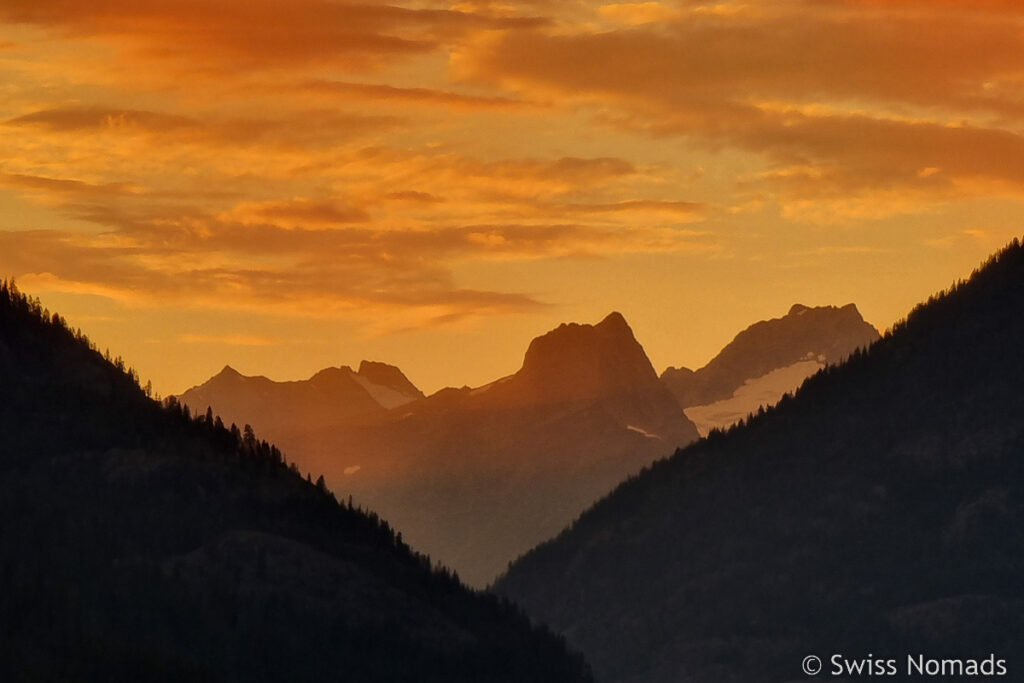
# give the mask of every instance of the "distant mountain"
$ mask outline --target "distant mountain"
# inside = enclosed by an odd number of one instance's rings
[[[332,490],[372,506],[403,530],[408,543],[455,568],[471,584],[482,587],[518,555],[559,531],[586,507],[628,475],[698,437],[696,429],[661,382],[624,318],[615,312],[596,325],[565,324],[531,342],[519,372],[478,388],[444,389],[431,396],[388,410],[367,410],[343,422],[317,424],[292,413],[251,422],[284,446],[301,465],[324,473]],[[250,415],[268,415],[276,412],[271,396],[253,393]],[[208,402],[218,412],[221,404],[209,393],[197,404],[186,393],[185,400],[198,408]]]
[[[555,637],[535,627],[516,609],[490,596],[469,592],[447,571],[435,570],[374,514],[339,505],[321,482],[314,485],[285,463],[280,452],[248,431],[234,433],[202,414],[194,418],[173,399],[164,407],[147,398],[120,361],[108,362],[64,324],[4,284],[0,288],[0,568],[0,681],[351,681],[364,683],[422,681],[588,681],[587,666]],[[391,369],[369,365],[367,381],[399,391],[408,390]],[[229,372],[220,380],[238,382]],[[331,388],[337,376],[322,379]]]
[[[211,405],[226,423],[250,424],[262,433],[271,434],[282,427],[300,422],[311,429],[340,424],[354,418],[377,414],[424,397],[423,393],[413,385],[396,366],[363,360],[357,372],[346,366],[321,370],[307,380],[278,382],[259,376],[244,376],[229,366],[203,384],[192,388],[181,395],[180,400],[196,411],[203,411]]]
[[[963,283],[916,309],[884,339],[808,380],[795,395],[741,426],[692,445],[629,480],[579,518],[569,530],[518,560],[495,588],[565,634],[590,659],[598,679],[609,683],[730,682],[756,683],[804,680],[800,665],[807,655],[820,656],[827,679],[866,680],[863,676],[835,671],[834,654],[851,661],[892,658],[905,679],[908,655],[931,660],[960,659],[969,671],[971,660],[1004,659],[1011,678],[1020,678],[1024,637],[1024,350],[1024,247],[1016,241]]]
[[[829,364],[841,362],[857,349],[867,347],[879,338],[878,330],[863,320],[855,305],[812,307],[794,304],[785,317],[755,323],[743,331],[706,365],[698,370],[671,367],[662,372],[661,379],[705,436],[712,429],[729,427],[760,407],[773,405],[786,393],[795,390],[805,378]]]
[[[669,443],[688,443],[696,438],[695,431],[660,384],[648,358],[621,314],[613,312],[596,325],[566,324],[532,341],[525,355],[522,367],[516,374],[477,390],[475,400],[480,406],[498,410],[511,410],[522,407],[574,406],[592,410],[598,405],[618,427]]]

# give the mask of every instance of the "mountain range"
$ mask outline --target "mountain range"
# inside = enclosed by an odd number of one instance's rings
[[[369,418],[424,397],[423,393],[412,384],[398,368],[383,363],[362,361],[357,372],[346,366],[321,370],[307,380],[276,382],[262,376],[245,377],[229,365],[203,385],[189,389],[180,399],[194,408],[216,406],[217,412],[226,423],[251,424],[265,434],[273,434],[300,424],[306,429],[316,429],[343,424],[355,418]]]
[[[332,413],[331,404],[318,405],[310,421],[302,417],[307,403],[325,395],[319,373],[306,382],[274,383],[264,378],[244,378],[229,369],[182,395],[181,400],[199,412],[210,406],[220,415],[237,415],[271,437],[303,467],[324,472],[331,489],[368,505],[402,529],[408,543],[458,571],[471,585],[484,586],[515,557],[562,529],[582,510],[631,473],[699,437],[696,429],[658,377],[622,315],[614,312],[595,325],[565,324],[531,342],[518,372],[477,388],[446,389],[414,401],[417,392],[396,367],[363,363],[358,374],[346,368],[328,371],[343,388],[333,392],[339,408]],[[366,379],[410,401],[396,405],[374,404],[372,391],[357,392],[352,375],[360,376],[366,367],[387,368],[387,380]]]
[[[414,547],[457,569],[463,579],[484,587],[516,556],[555,534],[625,477],[714,428],[725,428],[798,387],[806,377],[878,338],[877,330],[863,320],[855,306],[810,308],[796,303],[785,317],[756,323],[743,331],[704,367],[696,371],[670,368],[659,378],[621,313],[612,313],[596,325],[564,324],[531,342],[518,372],[480,387],[447,388],[427,398],[395,366],[363,360],[357,373],[346,366],[324,369],[305,381],[274,382],[264,377],[244,377],[229,366],[207,382],[184,393],[180,399],[198,412],[210,406],[228,422],[249,423],[278,443],[302,466],[324,472],[331,489],[367,504],[401,527]]]
[[[196,415],[172,398],[163,406],[147,397],[123,362],[103,358],[80,333],[5,282],[0,287],[0,515],[0,681],[350,681],[364,683],[423,681],[590,681],[584,660],[506,601],[468,590],[447,570],[438,569],[375,514],[338,503],[321,478],[315,483],[251,430],[227,429],[218,418]],[[390,369],[369,365],[354,375],[398,393],[408,389]],[[354,393],[343,372],[324,380],[325,390]]]
[[[849,663],[892,660],[902,677],[909,656],[938,671],[980,671],[979,662],[1001,660],[1012,678],[1020,678],[1024,620],[1024,353],[1024,248],[1017,240],[963,282],[915,309],[882,339],[808,379],[793,396],[726,431],[714,433],[624,482],[557,537],[520,558],[495,585],[496,592],[519,602],[532,615],[559,630],[588,657],[599,680],[615,683],[796,681],[807,678],[801,667],[807,656],[819,656],[829,680],[862,680]]]

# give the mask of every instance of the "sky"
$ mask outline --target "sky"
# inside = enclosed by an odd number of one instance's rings
[[[744,326],[784,314],[792,304],[837,305],[855,302],[867,320],[884,330],[929,295],[968,275],[986,257],[1024,229],[1024,7],[1014,0],[809,0],[607,3],[585,0],[416,0],[363,4],[322,0],[4,0],[0,5],[0,277],[8,277],[131,365],[163,395],[184,391],[228,365],[278,380],[306,378],[321,368],[372,359],[397,364],[422,389],[482,384],[517,370],[530,339],[566,321],[596,322],[614,309],[624,314],[659,372],[667,366],[701,367]]]

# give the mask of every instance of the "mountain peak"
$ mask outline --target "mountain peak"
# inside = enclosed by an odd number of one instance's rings
[[[794,303],[785,316],[755,323],[739,333],[720,353],[705,366],[695,371],[669,367],[661,377],[684,407],[704,405],[730,398],[746,381],[762,377],[771,372],[811,358],[823,364],[838,363],[858,348],[868,346],[879,338],[878,331],[863,319],[855,304],[851,303],[841,306],[810,306]]]
[[[340,366],[338,367],[330,366],[318,371],[313,375],[307,381],[313,384],[319,384],[342,381],[346,378],[349,378],[353,374],[351,368],[347,366]]]
[[[532,341],[525,355],[522,368],[517,375],[520,381],[532,387],[534,391],[552,398],[592,398],[635,389],[657,380],[653,367],[623,316],[614,311],[596,325],[574,323],[564,324]]]
[[[801,315],[811,309],[809,307],[799,303],[795,303],[788,311],[787,316]]]
[[[356,374],[374,384],[393,390],[411,398],[423,398],[423,394],[405,375],[399,367],[382,362],[362,360]]]
[[[609,328],[616,328],[628,330],[632,337],[632,331],[629,326],[624,317],[619,311],[612,311],[594,327]]]
[[[862,321],[864,320],[855,303],[851,303],[841,306],[809,306],[795,302],[784,317],[787,318],[799,317],[809,313],[813,315],[824,316]]]
[[[242,377],[241,373],[240,373],[227,363],[222,370],[215,376],[220,377]]]

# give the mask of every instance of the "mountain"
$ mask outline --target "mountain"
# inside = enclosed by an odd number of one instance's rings
[[[413,385],[396,366],[363,360],[357,372],[346,366],[327,368],[302,381],[276,382],[262,376],[244,376],[229,366],[203,384],[192,388],[181,395],[180,400],[196,410],[203,411],[212,405],[225,422],[252,425],[263,433],[271,434],[283,426],[301,422],[308,427],[320,427],[338,424],[359,417],[381,413],[424,397],[423,393]]]
[[[532,341],[528,348],[520,372],[476,391],[476,401],[481,408],[506,411],[524,407],[534,409],[542,406],[548,413],[553,406],[592,410],[599,408],[617,426],[653,439],[675,444],[688,443],[696,438],[695,430],[680,412],[660,383],[646,354],[621,314],[614,311],[596,325],[566,324]]]
[[[905,676],[908,656],[923,657],[927,668],[942,667],[941,659],[959,659],[966,670],[991,656],[1018,673],[1024,632],[1024,345],[1024,248],[1017,240],[964,282],[916,309],[879,342],[812,377],[791,397],[725,433],[717,432],[630,479],[580,517],[567,531],[519,559],[494,587],[563,634],[590,659],[599,680],[612,683],[804,681],[800,662],[812,653],[824,659],[824,674],[843,679],[831,658],[892,660]],[[847,671],[845,680],[865,680]]]
[[[412,552],[402,538],[374,514],[338,504],[322,483],[305,480],[277,449],[247,432],[229,431],[218,421],[195,416],[172,399],[164,407],[148,398],[120,360],[106,361],[81,335],[5,283],[0,288],[0,550],[0,680],[7,681],[403,681],[588,681],[586,665],[557,638],[533,626],[517,609],[497,598],[467,590],[446,570],[432,569],[430,559]]]
[[[795,303],[784,317],[758,322],[739,333],[714,359],[698,370],[670,367],[662,373],[661,379],[705,436],[712,428],[727,428],[763,406],[772,406],[786,393],[795,390],[804,379],[827,365],[841,362],[857,349],[869,346],[879,338],[878,331],[863,319],[855,305],[810,307]]]
[[[614,312],[596,325],[564,324],[531,342],[519,372],[477,388],[448,389],[390,410],[367,411],[336,424],[316,424],[291,414],[253,424],[283,446],[303,467],[323,472],[331,489],[373,507],[403,530],[407,542],[456,569],[471,585],[484,586],[521,553],[558,532],[579,513],[625,477],[698,437],[696,429],[661,382],[623,316]],[[252,394],[254,416],[276,411],[268,396]],[[221,402],[207,394],[209,404],[219,411]],[[191,404],[203,411],[206,402]]]

